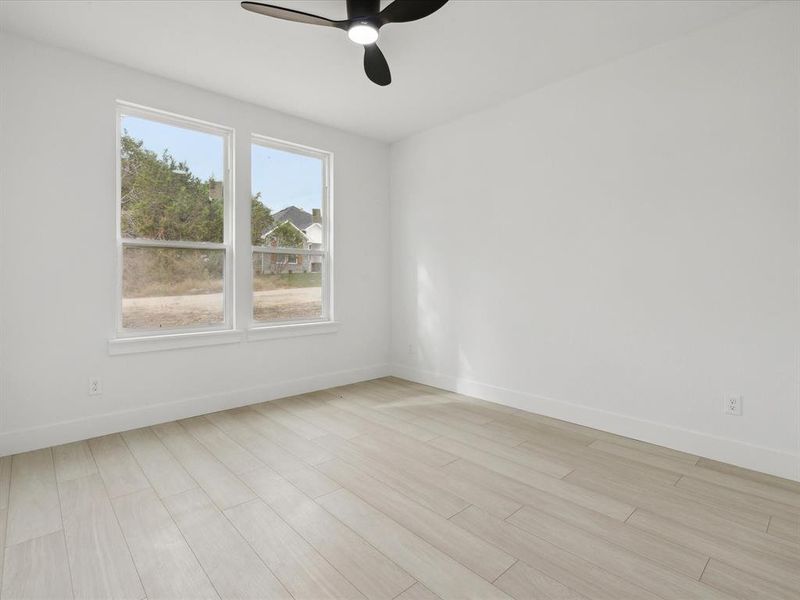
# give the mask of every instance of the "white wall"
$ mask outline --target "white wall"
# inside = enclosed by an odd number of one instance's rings
[[[745,12],[731,20],[584,73],[499,106],[418,135],[393,146],[391,174],[392,271],[392,352],[397,374],[540,412],[800,480],[798,448],[800,433],[798,357],[800,322],[798,287],[798,147],[800,4],[784,3]],[[744,395],[744,417],[722,415],[724,394]]]
[[[385,374],[388,357],[388,149],[386,145],[119,66],[9,36],[0,37],[0,169],[0,232],[2,244],[0,271],[0,455],[140,425]],[[335,153],[336,317],[342,326],[336,334],[110,357],[106,345],[114,330],[115,248],[115,99],[125,100],[235,127],[237,162],[236,189],[241,231],[249,231],[249,133],[254,132],[328,150]],[[87,377],[100,375],[105,393],[99,397],[87,396]],[[247,252],[248,236],[240,236],[237,249]],[[258,77],[258,73],[243,73],[242,77]]]

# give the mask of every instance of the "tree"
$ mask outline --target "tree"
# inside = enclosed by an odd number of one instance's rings
[[[270,209],[261,202],[261,191],[255,195],[251,197],[251,241],[252,245],[264,245],[265,241],[262,236],[274,227],[274,219]]]
[[[271,231],[266,241],[272,246],[288,248],[303,248],[305,243],[306,239],[303,233],[289,221],[284,221]]]
[[[121,138],[121,233],[123,237],[167,240],[223,242],[223,205],[222,188],[213,175],[204,181],[192,173],[186,163],[177,161],[166,149],[160,156],[144,147],[142,141],[134,139],[125,132]],[[184,287],[214,291],[221,289],[224,264],[224,252],[217,250],[201,250],[166,248],[127,248],[124,257],[124,293],[128,296],[171,294]]]
[[[223,242],[223,201],[219,186],[212,175],[206,182],[191,173],[186,163],[176,161],[166,149],[161,156],[144,148],[142,141],[134,139],[125,132],[121,139],[121,232],[124,237],[170,240]]]
[[[284,221],[272,229],[264,240],[265,244],[273,247],[290,248],[305,248],[306,237],[298,228],[288,221]],[[273,273],[282,273],[296,267],[298,263],[289,263],[291,254],[272,254],[270,261],[270,268]],[[303,257],[298,257],[299,262],[305,259]]]

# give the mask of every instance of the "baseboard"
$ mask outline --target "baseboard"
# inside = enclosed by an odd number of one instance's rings
[[[789,479],[800,481],[800,455],[771,448],[750,444],[697,431],[684,429],[620,414],[504,388],[449,375],[422,370],[407,365],[395,364],[391,368],[394,376],[459,393],[495,403],[632,438],[719,461]]]
[[[310,377],[281,381],[260,386],[211,395],[196,397],[93,416],[10,432],[0,433],[0,456],[8,455],[71,442],[108,434],[256,403],[386,376],[391,373],[389,365],[381,364],[361,368],[315,375]]]

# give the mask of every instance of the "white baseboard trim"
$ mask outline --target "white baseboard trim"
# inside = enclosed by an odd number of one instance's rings
[[[407,365],[393,364],[391,373],[400,378],[467,395],[491,402],[558,419],[723,462],[785,478],[800,481],[800,455],[695,431],[646,420],[487,384],[449,375],[422,370]]]
[[[299,379],[287,380],[229,392],[190,398],[98,415],[31,428],[0,433],[0,456],[8,455],[91,438],[99,436],[256,403],[386,376],[392,372],[388,364],[379,364],[355,369],[321,374]]]

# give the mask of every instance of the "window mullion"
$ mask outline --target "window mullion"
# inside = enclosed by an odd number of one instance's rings
[[[308,256],[310,255],[319,256],[327,255],[327,251],[323,250],[311,250],[295,248],[296,249],[288,248],[278,248],[262,246],[253,246],[251,250],[255,253],[274,254],[301,255]]]
[[[131,246],[160,248],[164,248],[210,250],[228,250],[231,245],[224,243],[184,241],[172,240],[158,240],[139,238],[122,238],[120,243],[124,246]]]

